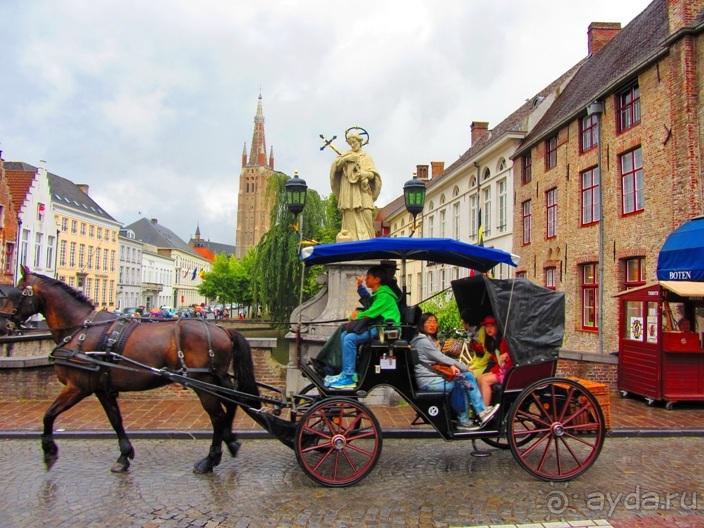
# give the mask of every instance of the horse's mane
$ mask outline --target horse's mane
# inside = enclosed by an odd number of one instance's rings
[[[77,300],[84,303],[89,305],[93,308],[95,308],[93,301],[82,292],[70,286],[64,282],[47,276],[35,273],[32,273],[32,275],[43,282],[47,283],[51,286],[57,286],[65,291]]]

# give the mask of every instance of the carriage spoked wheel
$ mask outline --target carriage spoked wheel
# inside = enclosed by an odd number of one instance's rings
[[[495,448],[508,450],[510,447],[508,437],[510,429],[505,422],[504,425],[504,433],[496,437],[481,438],[482,441]],[[524,445],[530,441],[534,436],[533,434],[529,434],[521,438],[516,440],[516,443],[519,447]],[[504,422],[508,420],[511,415],[510,410],[505,416]],[[529,407],[531,401],[527,401],[522,404],[527,407]],[[519,416],[518,420],[525,420],[524,416]],[[523,424],[526,428],[530,426],[530,424]]]
[[[596,398],[580,384],[572,380],[559,378],[548,378],[532,384],[521,392],[510,412],[507,435],[509,446],[517,462],[527,471],[538,478],[547,481],[566,481],[577,477],[589,469],[597,459],[604,442],[606,430],[603,414]]]
[[[381,454],[382,442],[381,428],[376,418],[367,407],[355,400],[348,398],[327,398],[313,405],[305,414],[297,425],[295,444],[296,457],[300,466],[308,476],[320,484],[330,487],[344,487],[357,483],[368,475],[374,468]]]

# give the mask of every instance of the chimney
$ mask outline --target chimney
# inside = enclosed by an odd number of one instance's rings
[[[488,132],[488,128],[489,122],[481,122],[473,121],[470,126],[471,130],[471,145],[473,145],[480,139],[485,136]]]
[[[76,187],[80,190],[87,195],[89,195],[89,185],[85,184],[76,184]]]
[[[269,166],[273,171],[274,167],[274,158],[273,147],[274,146],[270,147],[269,164]]]
[[[669,34],[671,35],[686,27],[691,27],[696,24],[697,8],[697,2],[693,2],[690,0],[667,0],[668,28]]]
[[[434,161],[436,162],[431,162],[432,170],[432,178],[435,178],[439,176],[444,170],[444,162],[440,161]]]
[[[151,221],[151,223],[156,225],[157,223],[158,225],[158,222],[156,218],[152,218]]]
[[[242,167],[244,167],[248,164],[247,163],[246,142],[245,141],[242,155]]]
[[[416,170],[416,174],[419,180],[427,181],[428,179],[428,165],[417,165]]]
[[[604,45],[608,43],[621,29],[621,23],[592,22],[588,28],[588,55],[592,56],[602,49]]]

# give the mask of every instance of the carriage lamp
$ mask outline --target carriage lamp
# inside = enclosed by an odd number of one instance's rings
[[[290,212],[296,216],[302,212],[305,207],[306,197],[308,187],[305,181],[298,176],[298,171],[294,171],[294,177],[285,182],[286,198],[286,203]]]
[[[416,228],[416,217],[423,211],[426,192],[426,188],[424,182],[418,178],[416,173],[414,173],[413,178],[405,183],[403,188],[404,196],[405,208],[413,216],[413,225],[411,235],[411,237]]]

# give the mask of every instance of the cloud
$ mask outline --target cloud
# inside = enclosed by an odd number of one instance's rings
[[[0,83],[0,139],[5,159],[36,164],[45,158],[48,170],[78,183],[89,183],[92,196],[115,218],[131,224],[140,210],[188,240],[198,224],[205,239],[235,244],[238,179],[244,142],[250,147],[259,89],[263,96],[267,144],[274,147],[277,169],[291,175],[295,169],[322,195],[330,194],[328,172],[334,156],[330,150],[320,151],[320,135],[337,136],[336,145],[344,147],[344,129],[358,124],[370,132],[368,149],[385,179],[379,206],[395,198],[417,165],[443,160],[448,166],[469,147],[469,124],[474,120],[496,123],[586,55],[586,28],[592,20],[627,22],[647,6],[647,0],[574,2],[539,0],[528,2],[443,0],[431,3],[425,1],[332,3],[323,0],[157,1],[7,0],[0,5],[0,18],[13,21],[0,34],[0,67],[7,82]]]

